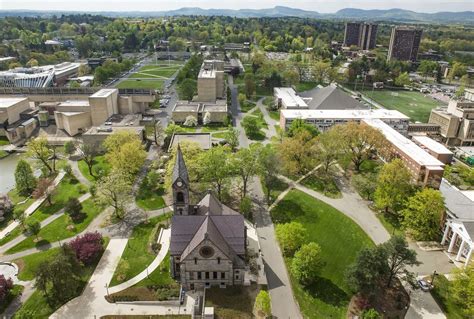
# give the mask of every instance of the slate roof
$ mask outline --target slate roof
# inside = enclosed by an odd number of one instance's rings
[[[182,255],[185,251],[191,247],[195,247],[196,242],[200,242],[206,232],[217,247],[223,250],[224,253],[230,249],[237,255],[243,255],[245,252],[245,232],[244,219],[242,215],[176,215],[172,217],[171,238],[170,251],[172,255]]]
[[[213,192],[208,192],[202,199],[198,204],[198,214],[201,215],[241,215],[233,210],[225,205],[221,204],[217,198],[211,193]]]
[[[465,226],[466,231],[469,235],[472,240],[474,240],[474,221],[470,222],[463,222],[464,228]]]
[[[358,101],[350,96],[346,93],[334,85],[330,85],[323,88],[318,88],[300,93],[300,96],[303,97],[308,106],[309,109],[332,110],[357,109],[368,109],[368,107]]]
[[[448,212],[456,218],[465,221],[474,221],[474,202],[472,201],[459,190],[451,185],[443,178],[439,189],[443,196],[445,201],[445,205]]]
[[[178,145],[178,149],[177,147],[175,166],[174,164],[172,175],[172,184],[174,184],[179,177],[183,182],[189,185],[189,178],[187,169],[179,144]]]

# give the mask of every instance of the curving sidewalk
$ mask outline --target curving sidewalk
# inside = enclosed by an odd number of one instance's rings
[[[159,237],[159,243],[161,244],[161,248],[158,254],[151,264],[143,271],[134,277],[124,283],[108,288],[109,294],[113,294],[119,292],[128,288],[134,285],[144,279],[150,274],[159,266],[166,256],[168,252],[170,246],[171,228],[162,230]]]

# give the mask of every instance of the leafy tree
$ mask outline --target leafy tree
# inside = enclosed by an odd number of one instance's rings
[[[112,171],[110,174],[101,178],[97,186],[97,199],[99,202],[109,206],[112,206],[114,209],[115,216],[120,219],[124,219],[125,210],[125,206],[131,198],[132,186],[130,182],[129,176],[120,171]]]
[[[26,64],[27,67],[35,67],[39,65],[38,61],[35,59],[33,58],[29,60]]]
[[[171,137],[173,134],[177,133],[184,132],[184,129],[180,126],[173,123],[170,124],[169,123],[164,132],[165,132],[166,136]]]
[[[50,159],[53,154],[52,150],[49,146],[47,139],[44,137],[38,137],[38,138],[30,140],[27,146],[27,156],[28,156],[40,162],[50,173],[54,173],[53,167],[49,164]]]
[[[191,79],[187,77],[179,86],[179,90],[180,98],[190,101],[192,100],[197,90],[197,84],[196,80]]]
[[[471,262],[468,266],[454,270],[454,279],[451,283],[449,291],[453,299],[463,310],[464,314],[468,317],[474,316],[474,263]]]
[[[94,164],[94,159],[98,154],[98,146],[93,144],[87,144],[85,143],[81,145],[79,149],[82,155],[82,158],[86,164],[88,168],[89,174],[94,177],[94,173],[92,169]]]
[[[34,190],[32,196],[36,199],[38,199],[44,196],[46,199],[49,205],[52,205],[52,198],[53,187],[52,187],[54,182],[53,179],[49,178],[40,178],[37,183],[36,189]]]
[[[55,257],[50,260],[44,261],[40,263],[35,273],[35,287],[45,295],[51,304],[60,305],[76,296],[81,284],[81,267],[74,254],[66,244]]]
[[[4,278],[6,277],[2,274],[0,274],[0,303],[2,303],[6,302],[6,298],[7,298],[10,291],[13,287],[13,282],[11,278]]]
[[[410,80],[409,75],[407,72],[403,72],[405,73],[402,73],[396,78],[394,82],[396,86],[400,86],[401,87],[406,86],[410,84]]]
[[[415,240],[423,240],[421,241],[435,240],[438,235],[442,216],[445,209],[443,197],[439,191],[428,188],[424,188],[408,199],[405,209],[401,212],[403,216],[403,226],[406,227]]]
[[[241,199],[241,201],[239,207],[240,212],[247,218],[249,218],[251,213],[252,207],[252,203],[251,199],[247,196],[246,196]]]
[[[383,250],[387,257],[388,269],[388,275],[386,281],[386,286],[391,287],[392,282],[395,277],[403,274],[408,277],[412,276],[412,273],[405,268],[411,266],[415,266],[421,264],[417,260],[415,251],[408,248],[408,244],[404,237],[399,235],[395,235],[386,242],[380,245],[379,248]]]
[[[371,308],[367,310],[362,311],[361,318],[364,319],[380,319],[382,318],[379,312],[378,312],[373,308]]]
[[[270,316],[271,316],[271,300],[270,296],[268,292],[264,290],[260,290],[256,298],[254,306],[254,311],[257,318],[266,318]]]
[[[71,197],[67,202],[65,206],[65,212],[70,216],[72,220],[76,220],[81,216],[82,212],[82,205],[78,199],[74,197]]]
[[[211,115],[209,111],[206,111],[203,117],[203,124],[206,125],[210,124],[211,122]]]
[[[276,236],[279,242],[285,256],[291,256],[303,245],[307,238],[307,231],[301,223],[292,221],[294,222],[282,224],[278,224],[276,227]]]
[[[23,231],[26,231],[25,219],[25,215],[23,210],[14,210],[13,216],[16,221],[18,221],[19,224]]]
[[[134,136],[134,138],[125,142],[119,146],[115,148],[108,148],[108,152],[106,154],[106,158],[108,162],[111,166],[113,170],[120,171],[124,176],[128,176],[128,178],[132,178],[140,170],[144,163],[147,155],[146,151],[145,151],[141,142],[137,136]]]
[[[27,226],[28,232],[35,236],[36,239],[38,239],[38,235],[41,229],[41,225],[39,221],[31,221],[27,223]]]
[[[424,60],[422,60],[418,68],[418,72],[420,72],[425,78],[426,79],[429,75],[433,75],[436,71],[438,66],[438,63],[434,61]]]
[[[244,78],[245,88],[245,94],[248,99],[249,99],[254,96],[254,95],[256,91],[256,87],[255,80],[253,74],[249,73],[247,74],[246,74]]]
[[[117,149],[118,149],[123,145],[127,143],[132,142],[139,140],[136,134],[132,132],[123,130],[115,132],[114,133],[110,135],[104,140],[103,145],[107,151],[108,152],[112,152]]]
[[[257,174],[258,170],[258,166],[259,154],[262,148],[260,144],[251,144],[249,148],[240,148],[233,158],[233,164],[235,168],[237,175],[241,178],[242,184],[242,197],[245,197],[247,195],[248,185],[249,182],[252,177]]]
[[[239,104],[241,107],[245,105],[247,100],[247,98],[245,94],[241,93],[239,93],[238,96],[238,100]]]
[[[89,66],[86,64],[81,64],[79,67],[78,71],[78,75],[80,76],[84,76],[85,75],[90,74],[91,70]]]
[[[411,184],[411,173],[410,173],[401,159],[394,159],[394,160],[384,165],[380,171],[377,181],[377,187],[374,194],[375,205],[380,209],[384,209],[387,214],[390,211],[397,214],[401,209],[412,192],[413,188]]]
[[[198,122],[196,118],[194,116],[190,115],[188,116],[187,116],[184,123],[183,124],[184,126],[191,127],[197,126]]]
[[[19,194],[23,196],[28,196],[33,192],[36,187],[37,181],[34,175],[30,165],[27,161],[22,159],[18,161],[15,172],[15,178],[16,188]]]
[[[232,164],[229,150],[224,146],[218,146],[212,148],[206,152],[202,153],[199,161],[201,169],[200,170],[199,175],[202,181],[211,185],[211,186],[217,194],[220,201],[222,198],[222,192],[229,182],[229,178],[234,175],[234,167]]]
[[[338,140],[340,141],[343,152],[350,157],[356,172],[359,172],[360,167],[364,160],[370,158],[377,149],[383,149],[386,143],[386,139],[380,131],[365,124],[359,124],[355,122],[350,122],[346,124],[334,126],[331,130],[334,130]]]
[[[341,158],[343,154],[343,150],[340,142],[337,138],[337,132],[331,129],[317,136],[316,140],[316,144],[317,150],[315,153],[317,159],[323,166],[323,170],[327,175],[331,166],[336,164]]]
[[[101,255],[104,249],[103,246],[103,238],[101,234],[97,232],[88,232],[81,236],[79,236],[72,240],[68,245],[72,250],[74,252],[77,259],[79,261],[86,265],[94,263]]]
[[[254,138],[259,135],[260,131],[260,126],[258,120],[258,118],[254,116],[246,116],[241,122],[246,134],[249,138]]]
[[[227,143],[230,147],[232,151],[234,151],[238,148],[239,144],[239,131],[237,128],[233,127],[229,127],[228,132],[227,130],[224,134],[224,138]]]
[[[260,175],[266,190],[266,200],[269,204],[271,192],[279,181],[277,176],[280,171],[279,159],[278,154],[274,148],[268,143],[265,147],[263,147],[259,154],[258,164],[259,174]]]
[[[302,245],[300,249],[296,252],[292,260],[291,265],[291,271],[294,277],[300,282],[304,285],[308,285],[314,283],[318,276],[319,272],[323,265],[321,254],[321,247],[316,243],[312,242],[307,244]]]
[[[293,120],[289,127],[287,131],[287,136],[289,137],[293,137],[305,130],[307,132],[313,137],[316,137],[319,133],[318,129],[314,126],[306,122],[305,120],[301,119],[297,119]]]
[[[316,163],[316,139],[307,131],[298,132],[294,137],[285,138],[282,143],[278,145],[279,153],[284,171],[291,175],[303,175],[315,167]]]
[[[373,196],[377,186],[376,179],[377,181],[377,175],[372,173],[369,173],[365,174],[355,174],[352,178],[352,183],[356,190],[357,189],[360,195],[364,198],[368,200],[373,200]]]
[[[457,77],[461,77],[467,73],[467,66],[460,62],[454,62],[452,66],[451,70],[448,75],[449,82],[450,81]]]
[[[67,141],[64,146],[64,150],[67,155],[70,155],[74,153],[76,149],[76,148],[73,142],[71,141]]]

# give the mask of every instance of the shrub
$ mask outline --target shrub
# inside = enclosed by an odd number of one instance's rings
[[[97,232],[93,233],[87,233],[81,236],[79,236],[70,242],[69,245],[74,252],[78,260],[87,265],[93,263],[102,254],[103,250],[103,239],[102,235]]]
[[[0,274],[0,302],[4,302],[8,295],[10,291],[13,287],[13,282],[11,279],[11,278],[6,279],[4,275]]]

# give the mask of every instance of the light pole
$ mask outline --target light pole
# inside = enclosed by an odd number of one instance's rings
[[[434,286],[434,281],[436,274],[437,276],[437,272],[435,269],[432,275],[431,284],[431,286]]]
[[[108,285],[106,282],[105,286],[107,294],[107,297],[109,297],[109,294]]]

